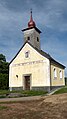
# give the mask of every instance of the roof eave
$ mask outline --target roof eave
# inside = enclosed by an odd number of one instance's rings
[[[28,30],[33,29],[33,28],[40,33],[42,32],[36,27],[31,27],[29,28],[28,28],[21,30],[22,32]]]
[[[59,66],[63,68],[63,69],[67,68],[65,66],[53,59],[50,59],[50,62]]]

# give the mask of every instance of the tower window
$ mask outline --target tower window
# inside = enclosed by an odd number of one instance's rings
[[[37,36],[37,40],[39,43],[39,38]]]
[[[27,37],[27,40],[30,40],[30,37]]]
[[[28,58],[29,56],[29,51],[25,52],[25,58]]]

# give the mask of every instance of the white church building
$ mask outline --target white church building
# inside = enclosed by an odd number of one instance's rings
[[[45,52],[41,50],[40,39],[40,35],[41,31],[37,28],[35,22],[33,21],[32,14],[32,10],[31,12],[30,21],[28,22],[28,26],[27,28],[22,30],[24,34],[24,43],[23,45],[15,56],[11,61],[9,67],[9,85],[10,91],[13,90],[46,90],[48,91],[52,89],[52,88],[56,88],[62,86],[66,85],[65,84],[64,76],[64,72],[65,66],[61,64],[54,59],[48,54]]]

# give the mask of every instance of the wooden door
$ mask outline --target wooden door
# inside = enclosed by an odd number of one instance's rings
[[[30,76],[25,76],[25,90],[30,90]]]

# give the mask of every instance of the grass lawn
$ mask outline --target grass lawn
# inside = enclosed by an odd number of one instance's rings
[[[11,91],[8,90],[0,90],[0,95],[7,94]]]
[[[67,86],[64,87],[55,92],[54,94],[58,94],[67,93]]]
[[[19,94],[21,95],[17,97],[23,97],[26,96],[24,97],[31,96],[35,96],[42,95],[42,96],[46,94],[48,92],[44,91],[38,91],[40,90],[36,91],[32,90],[22,91],[14,91],[4,90],[0,90],[0,98],[6,98],[7,96],[8,95],[12,93],[15,94],[13,93]],[[64,87],[55,92],[54,94],[58,94],[67,93],[67,86]]]
[[[26,94],[28,96],[34,96],[39,95],[43,95],[47,93],[46,91],[35,91],[31,90],[29,91],[21,91],[22,94]]]
[[[30,90],[24,91],[14,91],[4,90],[0,90],[0,98],[4,98],[9,94],[13,93],[14,95],[14,93],[23,95],[20,97],[25,96],[31,96],[44,95],[48,92],[44,91],[34,91],[32,90],[28,91]]]

